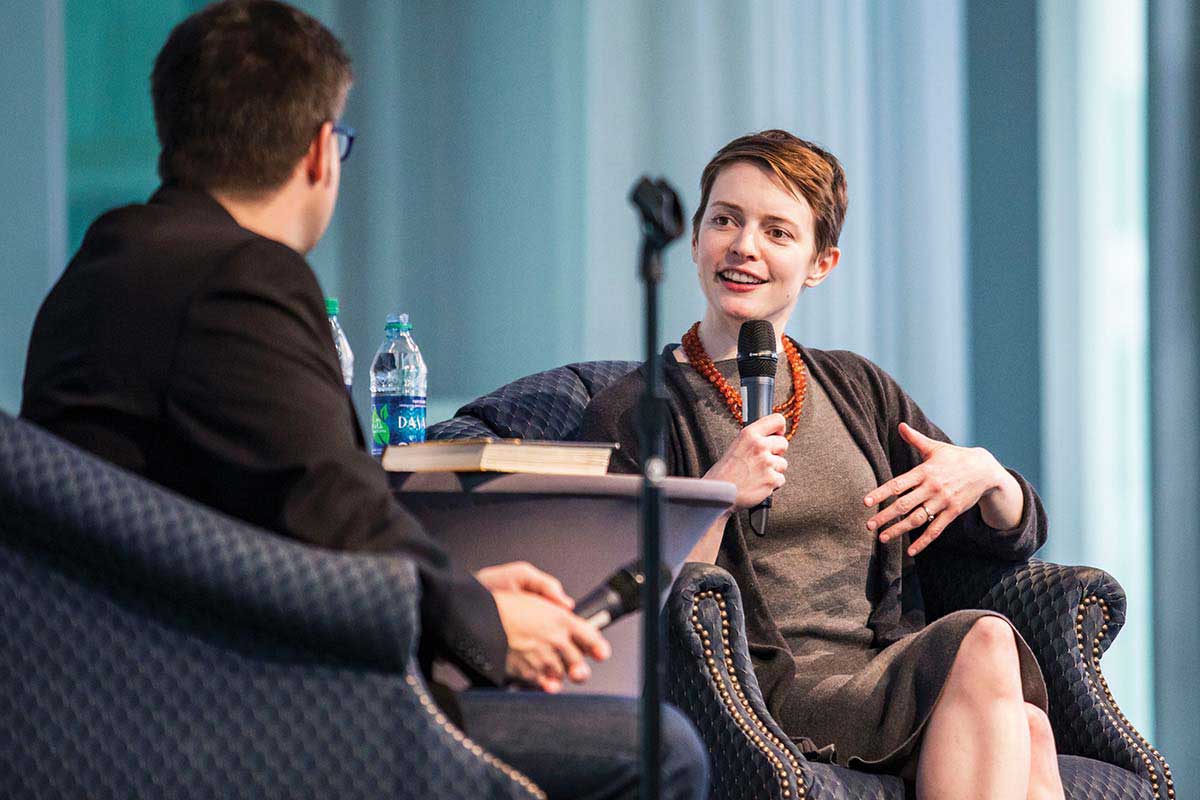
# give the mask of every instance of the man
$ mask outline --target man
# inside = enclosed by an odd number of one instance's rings
[[[146,204],[117,209],[99,218],[37,315],[27,361],[21,415],[115,463],[246,521],[322,547],[399,552],[416,562],[422,582],[423,655],[451,660],[479,684],[525,683],[552,694],[466,691],[456,704],[470,735],[557,796],[615,796],[636,787],[635,707],[626,701],[551,696],[566,678],[581,683],[590,673],[585,657],[607,658],[608,643],[576,615],[557,580],[527,564],[505,564],[470,575],[452,565],[443,551],[392,498],[385,475],[368,454],[341,377],[319,285],[303,257],[322,237],[335,209],[342,159],[349,155],[352,135],[338,124],[353,75],[339,40],[312,18],[275,0],[233,0],[213,5],[185,20],[172,33],[154,63],[152,88],[163,185]],[[679,797],[703,797],[707,771],[696,735],[678,713],[667,708],[664,729],[666,788]]]

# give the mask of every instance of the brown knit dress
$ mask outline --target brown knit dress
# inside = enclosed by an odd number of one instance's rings
[[[847,766],[914,777],[920,736],[943,687],[961,641],[975,621],[993,612],[973,610],[955,612],[880,648],[867,622],[873,608],[868,585],[876,570],[876,534],[866,529],[866,522],[878,509],[864,507],[861,498],[878,485],[875,472],[832,404],[821,382],[810,373],[804,409],[788,450],[787,483],[775,494],[767,535],[745,535],[749,566],[769,615],[788,644],[796,669],[782,706],[774,709],[779,724],[809,752]],[[687,365],[669,364],[690,387],[696,424],[713,452],[724,452],[742,428],[713,386]],[[1046,690],[1035,657],[1017,634],[1025,700],[1046,708]],[[791,395],[791,373],[782,359],[776,381],[776,404]],[[736,360],[715,362],[718,370],[736,387]]]

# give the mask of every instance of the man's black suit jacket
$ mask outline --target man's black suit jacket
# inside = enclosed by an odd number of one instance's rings
[[[468,574],[456,570],[415,519],[393,500],[384,472],[365,450],[363,436],[343,383],[320,287],[307,262],[293,249],[244,229],[208,194],[167,185],[145,204],[116,209],[97,220],[36,317],[26,365],[21,414],[52,432],[119,465],[241,519],[311,544],[338,549],[399,551],[415,561],[422,577],[423,650],[446,656],[486,680],[502,681],[507,644],[492,595]]]

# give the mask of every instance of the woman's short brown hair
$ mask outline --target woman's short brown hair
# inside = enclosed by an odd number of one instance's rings
[[[250,191],[272,190],[284,183],[324,122],[337,119],[353,76],[350,61],[338,39],[318,21],[295,8],[275,0],[227,0],[209,6],[185,19],[174,29],[156,59],[151,80],[156,127],[161,146],[159,171],[161,179],[198,188]]]
[[[701,194],[700,204],[692,220],[694,242],[697,236],[713,185],[720,170],[733,162],[746,161],[759,164],[770,170],[790,192],[807,201],[814,215],[815,254],[819,255],[837,245],[846,212],[848,200],[845,173],[838,159],[822,148],[782,130],[773,129],[740,137],[723,146],[705,167],[700,180]]]

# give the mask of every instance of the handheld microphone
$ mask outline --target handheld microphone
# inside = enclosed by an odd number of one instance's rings
[[[598,587],[579,600],[573,612],[598,629],[602,629],[628,614],[639,610],[641,606],[641,587],[645,580],[641,561],[637,560],[616,571]],[[660,564],[660,585],[665,588],[670,585],[672,571],[664,564]]]
[[[739,329],[737,362],[740,379],[744,426],[772,413],[775,391],[775,378],[779,356],[775,351],[775,333],[771,322],[764,320],[752,320],[743,323]],[[749,513],[751,529],[760,537],[766,534],[771,498],[769,494],[760,504],[751,509]]]

